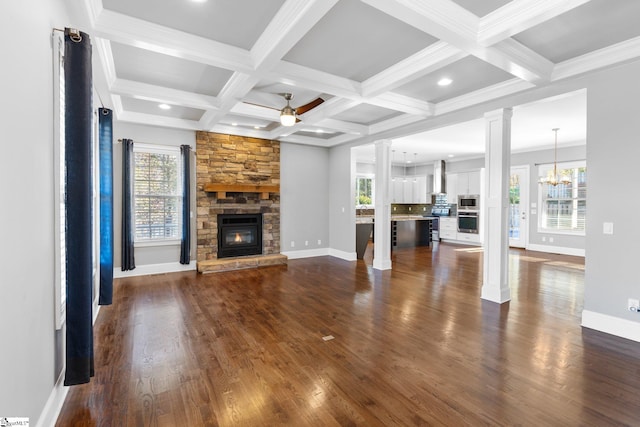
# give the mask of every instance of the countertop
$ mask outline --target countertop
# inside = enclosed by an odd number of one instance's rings
[[[433,216],[411,215],[391,215],[391,221],[406,221],[427,220],[434,220],[438,218]],[[374,216],[356,216],[356,224],[366,224],[374,222]]]

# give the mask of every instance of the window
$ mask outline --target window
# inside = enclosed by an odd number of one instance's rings
[[[356,195],[355,202],[356,206],[361,207],[373,207],[374,201],[374,196],[373,198],[374,191],[373,178],[365,176],[356,176]]]
[[[134,201],[135,239],[136,243],[172,240],[181,239],[181,207],[182,201],[180,169],[180,151],[174,147],[151,146],[146,144],[136,143],[134,147]]]
[[[558,174],[571,177],[571,183],[554,185],[541,184],[539,193],[541,210],[539,231],[572,234],[584,234],[585,230],[586,210],[586,162],[575,162],[571,163],[558,163]],[[554,165],[544,165],[539,171],[541,176],[545,176]]]
[[[55,304],[55,315],[56,329],[61,329],[66,319],[66,237],[65,233],[66,227],[66,208],[65,199],[66,187],[65,182],[66,178],[65,137],[65,94],[64,55],[64,38],[61,33],[54,31],[52,35],[54,51],[53,59],[54,85],[54,184],[55,188],[54,197],[54,204],[55,222],[54,226],[55,252],[55,278],[54,282]]]

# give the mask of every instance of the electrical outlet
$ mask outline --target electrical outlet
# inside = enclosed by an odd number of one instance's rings
[[[423,207],[423,211],[426,211],[426,207]]]
[[[546,242],[546,237],[544,236],[542,236],[542,241],[545,242]]]
[[[634,312],[638,312],[640,309],[640,301],[637,299],[628,298],[628,310]]]
[[[293,241],[292,240],[290,245],[292,248],[295,247],[295,242]]]
[[[554,238],[553,237],[549,237],[549,242],[552,243],[554,242]]]
[[[309,243],[306,239],[305,242],[305,246],[308,246]]]
[[[394,211],[396,211],[397,206],[396,208],[394,205],[393,210]]]
[[[410,205],[408,209],[410,212],[412,209],[412,208]]]
[[[318,245],[321,245],[322,244],[320,239],[318,239],[317,242]]]

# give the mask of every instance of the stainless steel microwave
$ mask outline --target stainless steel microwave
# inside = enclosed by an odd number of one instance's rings
[[[458,210],[480,210],[480,195],[458,195]]]

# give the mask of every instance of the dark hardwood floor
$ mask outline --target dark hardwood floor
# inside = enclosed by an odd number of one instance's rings
[[[640,425],[640,344],[580,327],[585,262],[579,258],[512,249],[510,256],[511,302],[500,305],[481,300],[482,250],[475,248],[442,244],[436,249],[423,248],[394,251],[392,271],[378,272],[371,268],[370,248],[364,261],[348,262],[330,257],[291,260],[288,266],[205,275],[178,273],[116,280],[114,305],[102,308],[95,327],[96,375],[90,384],[71,388],[57,426],[437,426],[589,426]],[[323,341],[328,334],[336,339]]]

